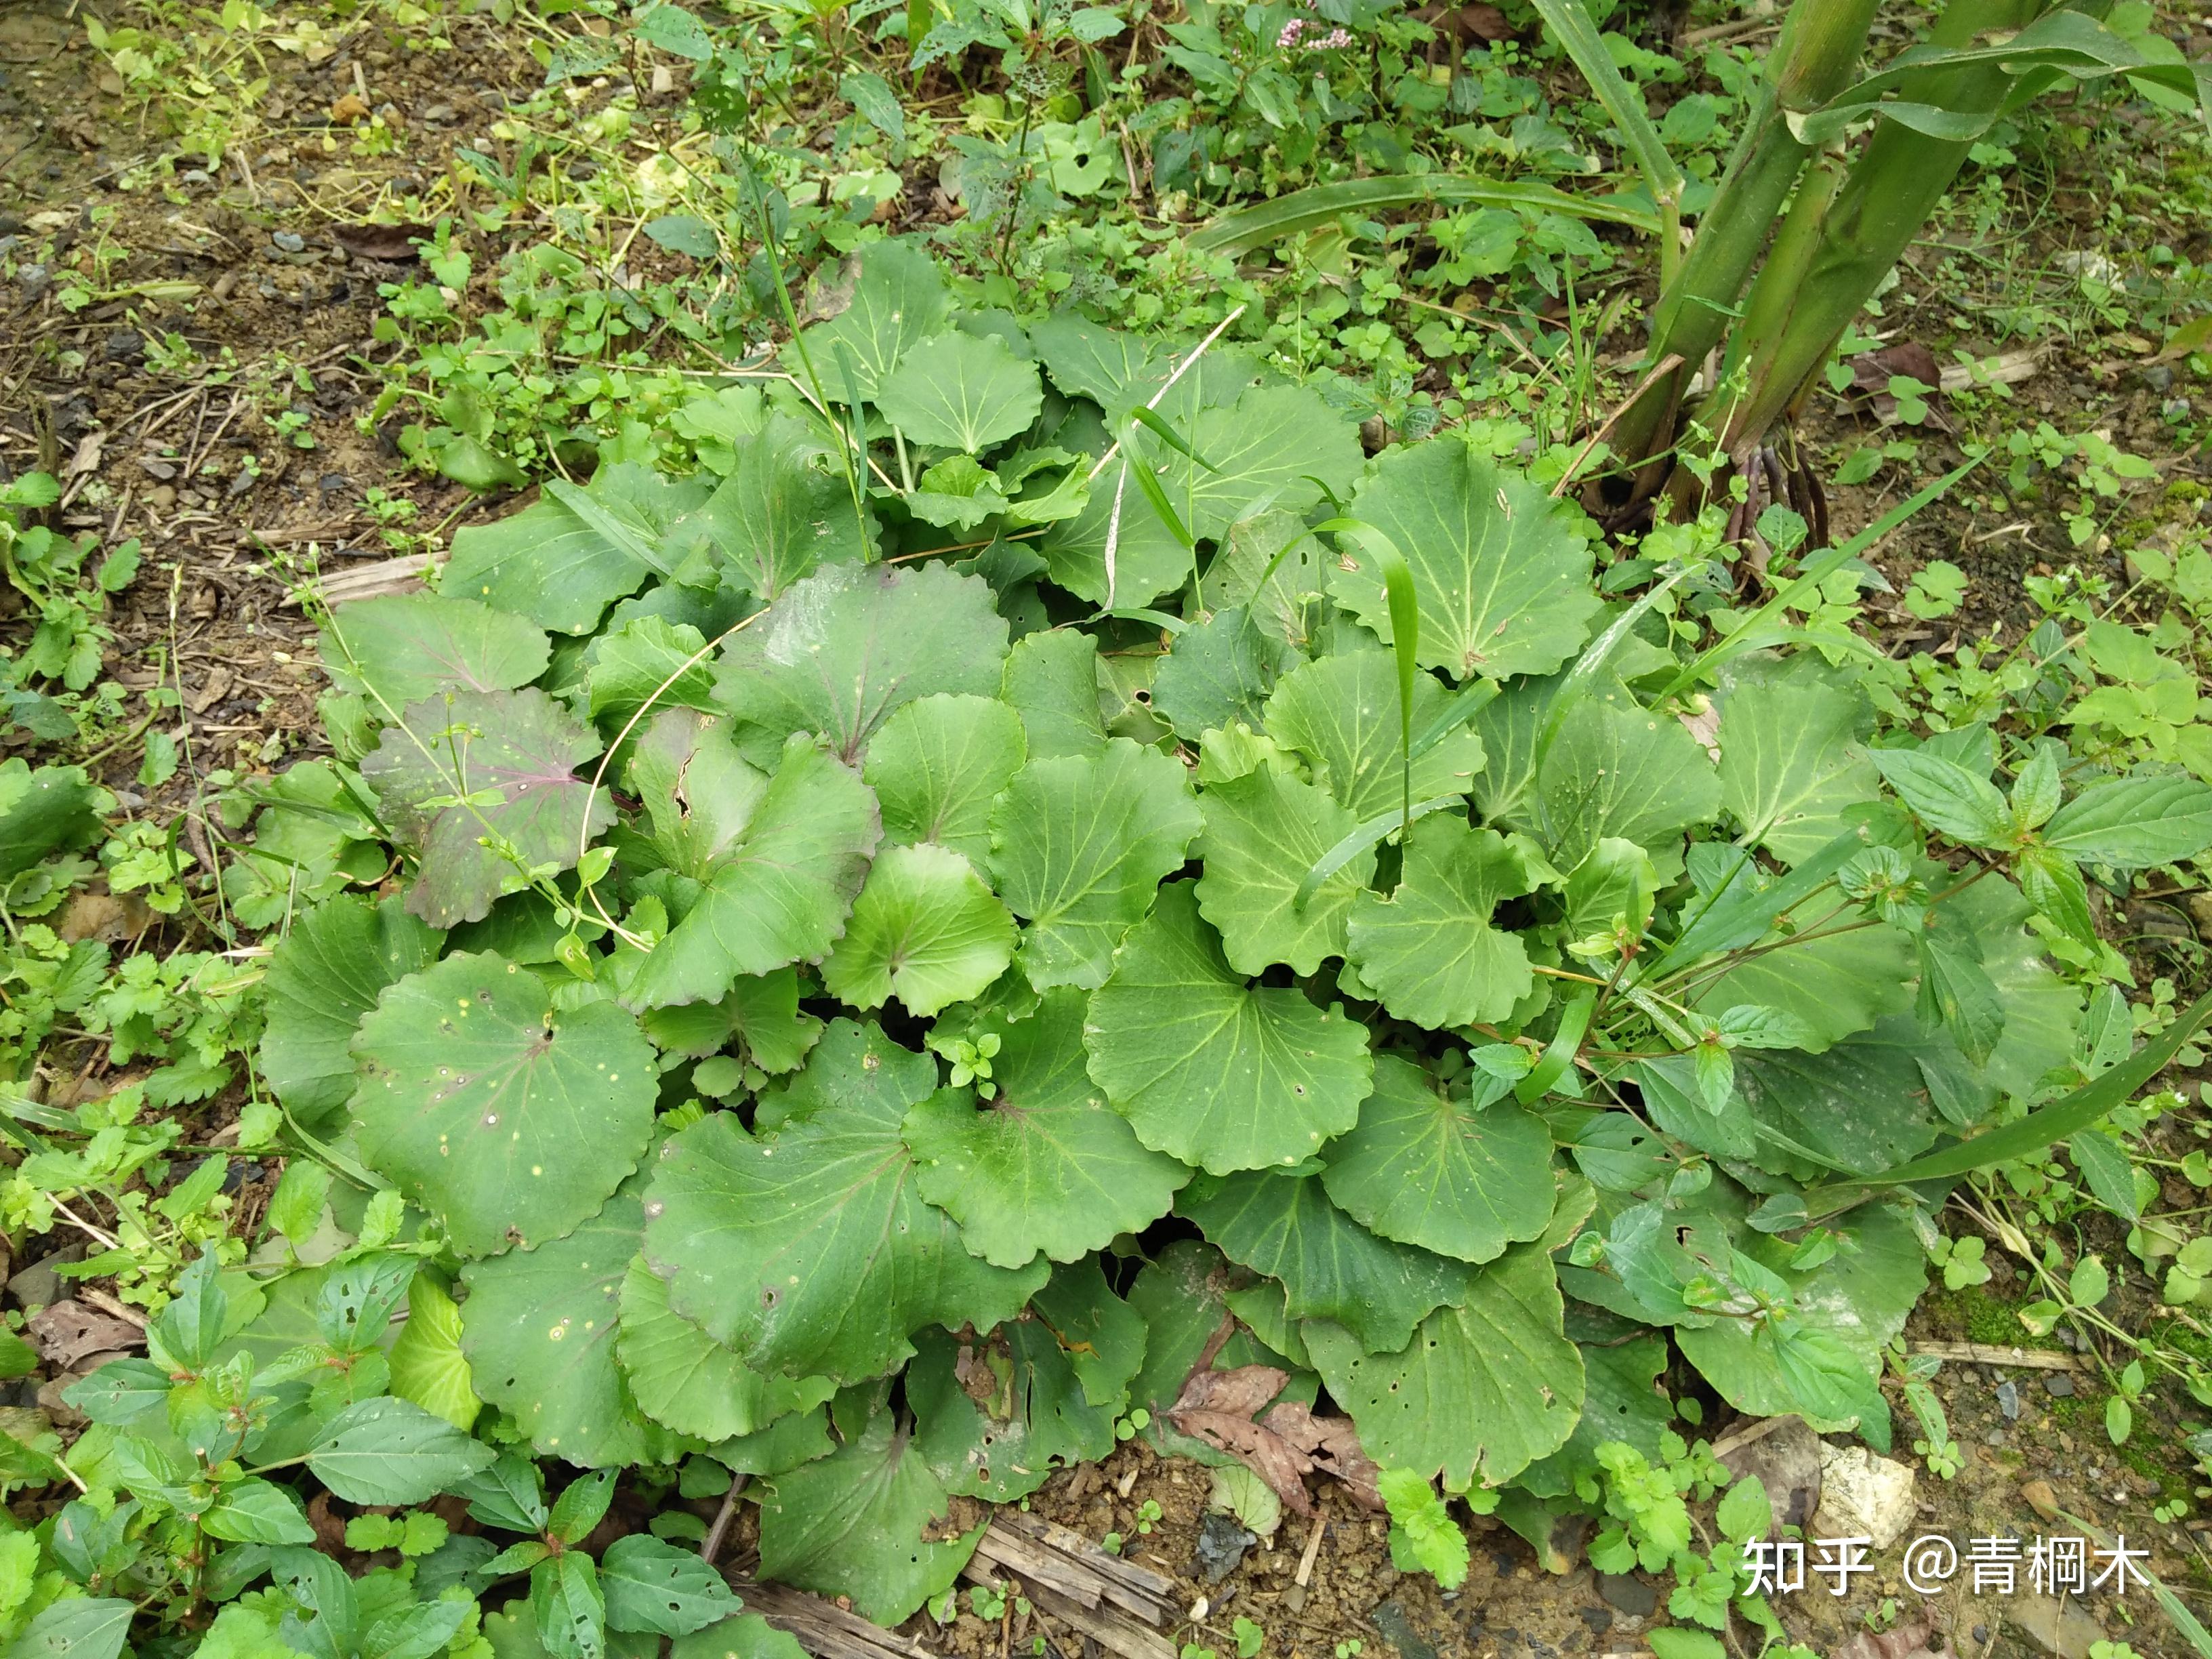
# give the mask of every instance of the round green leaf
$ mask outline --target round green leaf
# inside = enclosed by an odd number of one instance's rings
[[[759,1374],[669,1306],[666,1285],[640,1256],[629,1264],[622,1285],[617,1352],[637,1405],[646,1414],[678,1433],[712,1443],[756,1432],[783,1415],[825,1402],[836,1393],[836,1384],[824,1378],[794,1379]]]
[[[1187,883],[1162,889],[1152,917],[1133,930],[1115,957],[1113,975],[1093,996],[1085,1034],[1091,1073],[1147,1146],[1215,1174],[1300,1163],[1355,1122],[1372,1079],[1365,1031],[1338,1008],[1319,1009],[1296,988],[1253,988],[1229,966]]]
[[[591,1002],[557,1014],[542,980],[489,952],[450,957],[391,987],[362,1024],[354,1048],[363,1071],[350,1105],[362,1159],[438,1219],[461,1255],[477,1257],[560,1238],[591,1216],[635,1166],[648,1141],[658,1089],[652,1051],[631,1016],[609,1002]]]
[[[894,996],[915,1016],[928,1018],[946,1006],[977,995],[996,980],[1012,960],[1015,930],[1012,919],[960,853],[931,843],[890,848],[878,857],[854,904],[844,936],[823,966],[823,984],[833,994],[855,1007],[873,1010]]]
[[[1016,915],[1030,921],[1019,941],[1019,960],[1030,983],[1040,990],[1056,985],[1097,986],[1108,976],[1115,947],[1129,927],[1145,916],[1160,881],[1179,868],[1202,822],[1181,764],[1161,752],[1116,738],[1097,753],[1034,760],[1022,769],[994,808],[992,870],[999,892]]]
[[[1473,829],[1456,814],[1439,811],[1415,822],[1407,837],[1400,884],[1388,900],[1363,890],[1352,902],[1348,928],[1349,954],[1363,981],[1395,1017],[1433,1030],[1504,1018],[1532,988],[1534,979],[1520,936],[1490,925],[1497,903],[1528,890],[1521,860],[1494,830]]]
[[[642,1226],[642,1207],[634,1183],[609,1199],[599,1213],[561,1239],[463,1267],[462,1346],[481,1396],[510,1413],[536,1451],[588,1468],[608,1468],[644,1460],[647,1431],[631,1403],[616,1359],[619,1294]]]
[[[1188,1171],[1175,1160],[1146,1148],[1086,1074],[1083,1024],[1086,1000],[1079,992],[1064,987],[1046,993],[1036,1012],[1025,1019],[986,1021],[976,1029],[1000,1036],[1001,1045],[992,1064],[993,1097],[979,1103],[970,1088],[941,1089],[906,1114],[902,1135],[920,1163],[918,1182],[922,1194],[960,1222],[968,1247],[1001,1267],[1025,1267],[1042,1251],[1055,1261],[1074,1261],[1124,1232],[1136,1232],[1167,1212]]]
[[[792,1092],[798,1109],[772,1137],[750,1136],[732,1114],[715,1113],[675,1135],[654,1170],[644,1254],[670,1284],[670,1304],[757,1369],[795,1376],[818,1373],[848,1381],[883,1375],[911,1354],[908,1333],[932,1322],[986,1328],[1014,1313],[1046,1275],[1043,1262],[1021,1273],[991,1267],[969,1252],[955,1222],[916,1191],[913,1159],[898,1134],[905,1113],[936,1087],[935,1060],[891,1043],[877,1027],[837,1020],[822,1036]]]
[[[295,1115],[312,1122],[341,1108],[353,1091],[355,1065],[350,1049],[356,1029],[388,986],[434,961],[441,941],[440,934],[409,915],[398,901],[374,902],[363,895],[344,894],[328,900],[298,918],[271,954],[265,981],[269,1014],[258,1054],[264,1080]]]
[[[1021,360],[1001,339],[955,330],[915,342],[874,393],[879,412],[912,441],[976,453],[1029,428],[1042,408],[1042,386],[1036,364]]]
[[[1360,823],[1400,807],[1406,797],[1401,750],[1401,719],[1395,660],[1389,651],[1360,649],[1334,654],[1299,666],[1286,674],[1267,702],[1265,716],[1267,733],[1313,763],[1316,778]],[[1424,673],[1415,678],[1412,728],[1415,742],[1443,727],[1448,731],[1412,761],[1411,800],[1419,801],[1467,792],[1486,763],[1483,744],[1465,723],[1449,724],[1455,703],[1474,694],[1449,692],[1432,675]]]
[[[1009,632],[988,583],[940,565],[832,564],[793,585],[762,617],[726,645],[718,669],[714,698],[733,715],[739,749],[757,765],[770,766],[793,733],[819,734],[848,763],[856,762],[872,734],[899,706],[939,692],[993,696],[1000,688]]]
[[[341,605],[333,611],[319,641],[323,661],[338,690],[368,696],[379,719],[394,719],[404,706],[446,691],[500,692],[528,684],[545,671],[551,650],[544,631],[523,617],[474,599],[418,593],[385,595]]]
[[[944,273],[920,240],[890,238],[864,244],[850,263],[832,273],[827,266],[817,277],[817,304],[837,314],[803,332],[807,356],[836,395],[843,393],[849,377],[854,395],[872,401],[878,386],[916,341],[942,328],[949,304]]]
[[[1662,877],[1680,871],[1680,837],[1686,826],[1713,822],[1720,810],[1721,788],[1712,763],[1701,744],[1676,720],[1643,709],[1618,690],[1583,698],[1568,711],[1543,758],[1535,780],[1539,817],[1555,866],[1570,870],[1608,836],[1632,841],[1650,850]]]
[[[1471,1262],[1492,1261],[1512,1243],[1541,1237],[1553,1208],[1551,1133],[1541,1121],[1506,1098],[1508,1085],[1479,1072],[1473,1074],[1480,1105],[1444,1090],[1421,1067],[1395,1055],[1377,1055],[1373,1091],[1363,1104],[1358,1126],[1325,1148],[1322,1182],[1332,1199],[1361,1223],[1382,1237]]]
[[[1480,1268],[1470,1268],[1463,1306],[1443,1306],[1423,1321],[1402,1351],[1369,1355],[1350,1331],[1328,1322],[1310,1322],[1302,1328],[1310,1352],[1331,1395],[1352,1414],[1364,1449],[1376,1463],[1443,1477],[1447,1487],[1499,1484],[1565,1443],[1579,1421],[1585,1386],[1581,1353],[1564,1334],[1564,1304],[1550,1259],[1540,1244],[1525,1244]]]
[[[763,603],[771,602],[823,564],[862,562],[871,555],[871,527],[856,513],[842,465],[812,427],[786,416],[772,416],[765,428],[735,443],[733,469],[705,504],[684,523],[684,530],[705,537],[721,568],[725,587],[738,587]]]
[[[981,1524],[964,1534],[945,1535],[948,1496],[906,1432],[895,1427],[891,1412],[884,1410],[830,1455],[778,1475],[761,1502],[760,1571],[764,1578],[827,1595],[848,1596],[854,1609],[881,1625],[896,1625],[955,1582],[985,1529]]]
[[[1588,636],[1601,603],[1590,580],[1591,553],[1562,504],[1551,501],[1541,487],[1448,438],[1395,450],[1381,458],[1352,499],[1349,516],[1377,529],[1401,550],[1413,580],[1419,623],[1417,658],[1424,666],[1442,668],[1458,680],[1553,672],[1572,657]],[[1374,551],[1346,536],[1329,573],[1334,594],[1384,641],[1393,640],[1380,564]]]
[[[1206,827],[1200,847],[1205,869],[1195,889],[1201,912],[1219,933],[1228,961],[1240,972],[1253,975],[1281,963],[1300,975],[1313,974],[1325,958],[1345,953],[1348,918],[1375,870],[1375,854],[1364,848],[1326,879],[1301,907],[1297,897],[1309,870],[1358,827],[1358,819],[1319,787],[1298,781],[1273,766],[1263,765],[1240,777],[1210,785],[1200,797]]]
[[[1231,1259],[1281,1282],[1291,1317],[1332,1319],[1347,1328],[1369,1352],[1402,1348],[1422,1317],[1460,1292],[1466,1274],[1458,1265],[1422,1250],[1380,1238],[1353,1220],[1331,1201],[1318,1177],[1262,1171],[1216,1179],[1200,1176],[1182,1197],[1177,1207]]]
[[[908,703],[887,720],[869,745],[862,775],[878,796],[886,839],[894,842],[935,842],[962,854],[981,869],[990,854],[989,823],[992,804],[1022,765],[1027,750],[1021,715],[1007,704],[992,698],[940,694]]]
[[[407,707],[404,726],[387,728],[362,764],[362,776],[378,793],[385,818],[400,838],[419,848],[419,869],[407,901],[409,909],[437,927],[482,920],[497,897],[528,887],[533,870],[564,870],[574,865],[590,839],[613,820],[614,807],[605,789],[594,790],[574,770],[602,750],[599,738],[539,689],[431,696]],[[511,855],[495,842],[511,843]]]

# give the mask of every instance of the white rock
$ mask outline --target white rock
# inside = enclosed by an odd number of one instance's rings
[[[1875,1551],[1887,1550],[1903,1534],[1916,1515],[1915,1473],[1911,1467],[1881,1456],[1860,1446],[1830,1446],[1824,1450],[1820,1504],[1812,1530],[1813,1537],[1866,1536]]]

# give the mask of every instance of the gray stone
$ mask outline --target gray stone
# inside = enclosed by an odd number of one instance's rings
[[[278,231],[272,234],[271,242],[279,252],[289,254],[295,254],[304,252],[306,245],[303,238],[296,233],[289,231]]]
[[[2106,1632],[2076,1598],[2069,1595],[2063,1601],[2048,1595],[2031,1592],[2006,1602],[2007,1626],[2024,1632],[2040,1650],[2061,1659],[2087,1659],[2094,1644],[2106,1639]]]
[[[6,1297],[25,1310],[50,1305],[60,1297],[62,1287],[57,1267],[82,1260],[85,1249],[82,1243],[70,1243],[34,1262],[15,1270],[6,1285]]]
[[[1601,1574],[1598,1576],[1597,1583],[1600,1597],[1613,1608],[1632,1618],[1644,1619],[1652,1616],[1658,1606],[1658,1593],[1656,1587],[1637,1575]]]
[[[2068,1373],[2054,1371],[2045,1373],[2044,1385],[2047,1393],[2054,1397],[2072,1397],[2075,1392],[2074,1379]]]
[[[1438,1659],[1437,1648],[1416,1633],[1404,1608],[1396,1601],[1385,1601],[1376,1605],[1368,1614],[1370,1621],[1397,1652],[1401,1659]]]
[[[110,362],[131,362],[143,356],[144,343],[143,336],[135,330],[119,329],[110,333],[104,340],[102,349],[104,356]]]
[[[1204,1516],[1194,1556],[1193,1572],[1208,1584],[1219,1584],[1240,1564],[1246,1553],[1258,1542],[1256,1536],[1227,1516],[1210,1510]]]
[[[2016,1382],[2010,1379],[2000,1383],[1996,1392],[1999,1407],[2007,1421],[2016,1421],[2021,1414],[2021,1407]]]

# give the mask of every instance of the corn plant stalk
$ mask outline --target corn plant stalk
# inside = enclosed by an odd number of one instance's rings
[[[1653,375],[1618,420],[1616,448],[1632,460],[1641,461],[1667,447],[1688,378],[1722,341],[1737,312],[1737,304],[1813,150],[1795,136],[1790,118],[1826,104],[1845,88],[1865,49],[1877,0],[1796,0],[1768,60],[1747,124],[1686,255],[1654,309],[1646,363],[1655,367],[1671,356],[1680,359],[1674,369]]]
[[[1883,120],[1830,196],[1799,204],[1784,233],[1792,257],[1770,258],[1753,283],[1744,324],[1730,343],[1729,367],[1743,373],[1743,389],[1722,434],[1722,447],[1728,453],[1763,438],[1801,396],[1852,319],[1925,226],[1971,152],[1972,140],[1936,138],[1895,120]],[[1933,67],[1904,89],[1907,99],[1964,115],[1992,115],[2004,106],[2024,76],[1993,62],[1954,68]],[[1931,33],[1931,46],[1961,47],[1988,31],[2022,28],[2045,9],[2041,0],[1951,0]]]

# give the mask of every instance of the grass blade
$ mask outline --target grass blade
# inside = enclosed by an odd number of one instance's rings
[[[1418,600],[1410,571],[1400,550],[1387,535],[1363,521],[1346,517],[1326,520],[1317,530],[1351,535],[1362,543],[1382,567],[1395,661],[1400,712],[1401,774],[1401,825],[1408,828],[1412,820],[1410,776],[1413,743],[1412,709],[1417,678],[1419,627]]]
[[[1669,155],[1638,92],[1622,77],[1595,22],[1581,0],[1533,0],[1537,9],[1608,113],[1662,211],[1680,198],[1685,179]]]
[[[1187,240],[1196,252],[1240,256],[1261,246],[1327,224],[1346,213],[1369,214],[1428,204],[1522,209],[1618,224],[1656,236],[1662,230],[1659,216],[1614,198],[1576,196],[1547,186],[1445,174],[1384,176],[1310,186],[1224,215]]]

